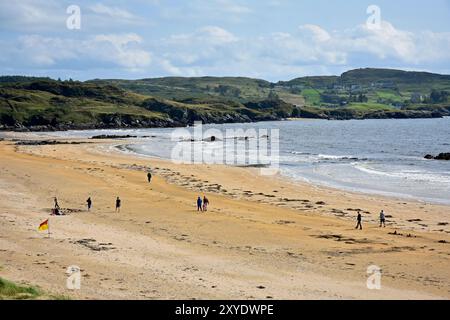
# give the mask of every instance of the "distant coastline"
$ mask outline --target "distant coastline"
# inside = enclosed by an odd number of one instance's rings
[[[340,76],[304,77],[273,83],[264,80],[239,77],[203,77],[191,78],[173,77],[133,80],[109,79],[98,79],[86,81],[64,81],[47,78],[16,76],[0,76],[0,130],[25,131],[54,131],[96,129],[159,128],[182,127],[201,121],[205,124],[246,123],[302,118],[336,120],[441,118],[450,115],[450,75],[386,69],[367,69],[349,70]]]
[[[236,118],[235,121],[225,120],[222,118],[210,118],[206,121],[200,119],[187,122],[177,122],[157,120],[148,122],[143,125],[134,123],[120,122],[115,125],[106,123],[96,124],[71,124],[49,125],[31,125],[33,126],[17,125],[12,126],[6,125],[0,125],[0,131],[29,132],[64,131],[75,130],[101,130],[140,129],[165,128],[180,128],[188,126],[192,126],[194,121],[201,121],[205,124],[243,124],[263,122],[280,121],[322,120],[336,120],[340,121],[357,120],[414,119],[432,119],[450,117],[450,111],[431,112],[425,111],[414,111],[380,112],[376,112],[360,116],[356,116],[350,112],[336,110],[333,112],[326,112],[321,114],[294,118],[269,118],[265,120],[252,120],[246,121],[242,118]]]

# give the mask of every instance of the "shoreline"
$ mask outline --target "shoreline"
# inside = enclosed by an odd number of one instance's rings
[[[295,187],[306,188],[316,190],[320,193],[333,193],[358,197],[364,199],[377,199],[381,202],[393,202],[405,204],[413,204],[419,206],[429,205],[445,208],[444,212],[448,212],[449,216],[441,219],[450,219],[450,203],[445,203],[437,201],[431,201],[410,195],[399,195],[386,193],[386,194],[368,191],[361,191],[350,188],[340,187],[329,185],[325,183],[316,182],[301,178],[298,179],[281,174],[280,170],[276,175],[268,179],[274,178],[282,183]],[[53,136],[49,135],[46,139],[58,141],[81,141],[81,145],[86,144],[92,144],[94,148],[101,154],[105,154],[112,151],[120,156],[124,156],[132,160],[133,158],[143,160],[153,161],[173,167],[179,166],[169,159],[157,156],[147,155],[128,149],[127,146],[140,143],[140,137],[134,138],[93,140],[86,138]],[[193,166],[206,168],[215,167],[219,170],[234,169],[238,169],[247,170],[258,177],[258,167],[244,166],[236,166],[224,164],[202,164],[180,164],[184,167],[189,167]],[[9,131],[10,136],[8,139],[19,139],[43,140],[43,137],[34,133],[20,133]],[[125,145],[126,151],[119,148]],[[22,134],[26,136],[21,138]]]
[[[13,146],[7,141],[0,142],[1,155],[0,162],[2,189],[0,255],[3,265],[0,274],[12,280],[35,283],[52,292],[72,295],[77,298],[148,299],[187,298],[208,299],[324,299],[429,299],[450,298],[450,273],[448,269],[450,232],[446,213],[450,213],[450,207],[358,194],[288,182],[281,177],[269,178],[257,175],[257,169],[201,165],[178,165],[158,159],[142,159],[107,150],[120,141],[108,140],[89,144],[37,146]],[[67,216],[53,217],[53,238],[46,239],[34,229],[48,215],[51,199],[55,194],[64,208],[76,210]],[[65,269],[76,262],[81,265],[84,274],[82,291],[74,293],[64,288]],[[365,288],[366,268],[372,264],[380,265],[383,270],[383,289],[379,291]],[[206,194],[212,203],[208,214],[197,214],[194,203],[198,194]],[[377,227],[377,215],[382,206],[391,208],[387,229]],[[354,220],[357,208],[363,210],[364,231],[354,230]],[[111,202],[118,193],[124,201],[123,213],[113,213]],[[88,214],[82,208],[87,195],[93,195],[94,211]],[[150,167],[155,178],[149,186],[145,179],[145,170]],[[69,139],[86,142],[86,139]]]
[[[435,206],[442,207],[449,215],[448,217],[442,217],[443,220],[450,219],[450,204],[425,201],[414,197],[408,198],[399,196],[374,193],[343,189],[302,180],[291,178],[278,172],[275,176],[269,177],[263,181],[273,180],[276,181],[282,186],[286,185],[295,188],[304,188],[316,191],[319,194],[329,194],[331,193],[344,196],[375,200],[381,203],[391,203],[412,204],[416,206]],[[155,156],[141,154],[131,151],[123,151],[116,147],[121,145],[111,145],[112,149],[120,155],[123,155],[132,159],[153,160],[171,167],[176,166],[171,160]],[[258,172],[258,168],[239,166],[232,166],[224,164],[185,164],[182,166],[195,166],[199,168],[214,168],[214,170],[225,170],[229,169],[248,170],[248,173],[254,177],[261,177]],[[407,229],[411,228],[414,229],[415,225],[408,225]]]
[[[449,217],[441,217],[444,219],[450,219],[450,203],[435,201],[430,201],[430,199],[422,199],[413,195],[381,193],[372,190],[364,191],[360,191],[355,189],[335,186],[324,183],[316,182],[303,178],[298,179],[282,174],[279,170],[276,175],[271,177],[288,185],[317,190],[321,193],[333,193],[358,197],[363,198],[378,199],[382,202],[393,202],[406,204],[409,203],[420,206],[426,205],[437,206],[445,208],[444,212],[448,212]],[[92,144],[97,151],[101,154],[105,154],[113,151],[119,155],[124,156],[130,159],[138,159],[158,162],[173,167],[179,165],[166,158],[139,153],[128,148],[127,146],[141,143],[140,137],[134,138],[109,139],[93,140],[86,138],[52,136],[50,135],[45,138],[57,141],[81,141],[80,145],[87,144]],[[237,169],[248,170],[254,175],[258,175],[256,171],[259,170],[259,167],[245,166],[238,166],[223,164],[180,164],[185,167],[193,166],[210,168],[215,166],[218,170],[231,169]],[[4,141],[19,139],[43,140],[42,136],[38,135],[34,132],[26,133],[20,133],[9,131],[9,138]],[[128,150],[121,150],[120,147],[124,147]]]
[[[69,127],[62,129],[55,127],[50,127],[42,126],[18,128],[10,127],[4,127],[0,128],[0,134],[5,133],[30,134],[58,132],[77,131],[110,130],[132,130],[163,129],[173,129],[190,127],[194,124],[178,124],[180,125],[166,126],[142,127],[138,126],[134,127],[133,126],[113,127],[86,127],[82,126],[76,127]],[[415,116],[407,117],[379,117],[357,118],[359,117],[351,118],[325,118],[321,117],[311,118],[306,117],[292,118],[284,118],[243,122],[221,122],[216,123],[212,122],[204,124],[207,125],[243,124],[252,124],[270,122],[305,121],[338,121],[342,122],[349,121],[384,120],[402,121],[403,120],[428,120],[450,118],[450,115],[438,115],[434,116],[427,116],[419,117]]]
[[[414,201],[422,203],[429,203],[446,206],[450,205],[450,201],[442,189],[433,193],[420,188],[414,191],[414,187],[411,183],[400,186],[399,190],[395,188],[395,183],[401,183],[400,178],[380,185],[376,182],[380,179],[375,177],[381,172],[376,172],[369,177],[372,181],[369,183],[354,183],[347,181],[343,175],[336,177],[318,174],[311,172],[299,170],[290,172],[287,167],[280,167],[281,175],[292,181],[300,183],[305,183],[319,187],[329,188],[357,194],[374,195],[407,201]],[[38,139],[82,139],[86,138],[84,131],[92,132],[90,130],[81,130],[79,135],[77,131],[69,136],[62,136],[60,133],[46,132],[19,133],[10,131],[2,135],[13,137],[23,136],[26,137],[35,137]],[[130,149],[129,146],[141,141],[139,134],[143,134],[135,129],[126,128],[118,130],[110,128],[112,139],[115,134],[125,133],[136,134],[129,139],[121,139],[122,144],[116,147],[124,146],[124,148]],[[147,155],[134,150],[129,150],[129,152],[139,156],[164,160],[171,161],[167,156],[151,155]],[[351,164],[352,173],[363,169],[357,169],[358,165]],[[408,176],[403,178],[405,182],[410,179],[413,181],[417,178]],[[387,170],[380,173],[385,174],[396,172]],[[434,188],[442,187],[442,182],[439,186],[429,185]],[[99,129],[98,132],[108,132],[108,130]],[[425,171],[424,174],[433,174],[432,171]],[[310,119],[295,119],[299,121],[309,120]],[[156,130],[163,130],[163,128],[153,128]],[[253,167],[244,165],[239,167]],[[363,175],[359,176],[363,180]],[[423,159],[418,156],[417,159]],[[322,155],[318,154],[319,158]],[[417,181],[418,185],[421,182]],[[0,131],[0,138],[2,133]]]
[[[351,193],[361,195],[376,196],[400,201],[415,202],[423,204],[429,203],[437,205],[450,206],[450,200],[443,201],[443,199],[435,198],[423,198],[412,195],[400,193],[384,192],[371,189],[359,189],[355,187],[346,187],[324,182],[316,181],[303,177],[293,177],[286,174],[282,174],[280,169],[276,175],[290,183],[295,183],[308,185],[314,187],[329,189],[346,193]],[[134,144],[133,141],[128,141],[128,143],[115,145],[114,148],[120,152],[131,157],[135,156],[136,158],[149,159],[171,162],[171,160],[167,158],[139,153],[127,147]],[[253,169],[254,168],[261,168],[257,165],[238,165],[216,164],[211,165],[222,167],[232,167]]]

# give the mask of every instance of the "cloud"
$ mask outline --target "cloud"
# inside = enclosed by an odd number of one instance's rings
[[[205,26],[191,33],[173,35],[156,43],[154,48],[166,59],[172,60],[172,64],[190,65],[197,64],[204,65],[214,63],[214,60],[221,62],[229,52],[229,48],[234,47],[233,44],[239,43],[239,39],[232,33],[222,28],[215,26]]]
[[[2,30],[17,31],[28,33],[44,32],[57,33],[67,32],[66,21],[69,16],[67,9],[70,3],[64,1],[48,0],[21,0],[19,1],[0,1],[0,26]],[[143,18],[117,6],[107,6],[101,3],[89,4],[80,1],[79,5],[81,14],[81,30],[87,32],[97,32],[114,30],[131,26],[139,26],[148,25],[152,23]]]
[[[415,43],[417,35],[409,32],[398,30],[391,25],[389,22],[383,21],[380,26],[380,28],[375,29],[369,28],[365,25],[362,25],[346,33],[337,36],[335,40],[337,49],[350,51],[351,52],[364,52],[372,54],[376,56],[380,59],[396,58],[411,62],[416,50],[416,45]]]
[[[19,37],[19,44],[16,53],[23,59],[26,64],[30,64],[37,67],[44,66],[44,67],[54,65],[57,61],[77,59],[78,57],[78,50],[74,50],[77,46],[76,41],[57,38],[44,37],[37,35],[30,35],[26,36]]]
[[[299,30],[311,36],[311,39],[314,41],[322,42],[330,40],[331,38],[330,34],[319,26],[317,25],[307,24],[299,27]]]
[[[186,45],[193,46],[194,44],[213,45],[220,45],[235,42],[239,39],[231,33],[224,29],[216,26],[207,26],[199,29],[192,33],[171,35],[168,39],[162,41],[165,43],[171,45]]]
[[[271,7],[278,7],[282,5],[282,2],[279,0],[269,0],[267,3],[268,6]]]
[[[52,0],[24,0],[20,1],[0,1],[0,25],[3,30],[35,30],[33,31],[53,30],[59,28],[65,28],[65,22],[67,17],[66,12],[66,8],[59,2]]]
[[[89,68],[89,66],[98,66],[122,68],[129,71],[137,71],[141,68],[145,68],[150,66],[152,60],[151,53],[141,48],[142,39],[137,35],[132,33],[130,34],[102,34],[82,40],[54,37],[45,37],[38,35],[28,35],[20,37],[16,46],[8,46],[13,49],[3,51],[3,59],[16,62],[19,68],[29,68],[34,69],[54,67],[55,68],[60,68],[65,65],[71,65],[73,69],[82,68]]]
[[[110,61],[120,66],[126,67],[131,70],[135,70],[135,69],[149,66],[151,62],[151,54],[135,45],[142,43],[142,39],[139,35],[132,33],[129,34],[120,34],[98,35],[94,37],[93,44],[100,44],[106,48],[107,50],[100,53],[104,61]],[[92,52],[94,54],[100,52]]]
[[[128,11],[117,7],[110,7],[100,3],[96,4],[92,5],[89,7],[92,12],[99,14],[106,15],[112,18],[127,19],[134,19],[137,17]]]
[[[88,27],[92,29],[99,30],[103,29],[107,30],[111,30],[113,28],[120,28],[129,27],[150,25],[154,23],[153,22],[122,8],[115,6],[108,6],[101,3],[97,3],[87,7],[86,9],[82,8],[82,16]]]
[[[235,42],[239,39],[231,33],[224,29],[216,26],[208,26],[200,29],[199,30],[195,36],[199,38],[199,40],[204,41],[206,41],[212,44],[223,44]]]
[[[394,67],[443,72],[449,69],[450,53],[450,33],[429,31],[413,32],[399,29],[387,21],[383,21],[378,29],[368,28],[365,24],[342,30],[327,30],[320,25],[310,24],[301,25],[287,32],[277,32],[257,34],[238,34],[218,23],[214,25],[202,25],[188,32],[175,32],[167,31],[167,35],[153,34],[148,38],[134,32],[105,32],[101,28],[90,32],[67,32],[60,35],[50,34],[45,36],[33,33],[2,39],[0,57],[4,69],[8,68],[24,70],[63,70],[72,69],[80,73],[92,74],[94,70],[103,70],[127,77],[127,72],[149,76],[162,76],[166,75],[187,76],[220,75],[261,77],[270,80],[287,79],[303,75],[336,74],[355,67]],[[92,6],[93,10],[90,14],[102,17],[104,23],[116,17],[125,21],[133,15],[128,11],[98,4]],[[43,19],[38,11],[35,16],[28,19],[34,23]],[[89,77],[102,77],[100,73]]]
[[[159,17],[167,21],[177,21],[177,24],[181,25],[185,23],[189,25],[195,25],[198,23],[212,23],[216,24],[223,23],[244,23],[246,20],[254,11],[250,6],[246,5],[243,1],[231,0],[192,0],[188,1],[180,1],[175,5],[165,5],[159,7]]]
[[[328,48],[337,52],[345,52],[349,57],[353,54],[364,54],[371,55],[380,61],[391,61],[414,65],[449,61],[450,57],[450,33],[446,32],[437,33],[429,31],[415,32],[417,33],[396,29],[390,22],[382,21],[380,28],[372,29],[363,24],[357,27],[340,33],[335,33],[329,41]]]
[[[241,5],[233,1],[229,0],[215,0],[216,4],[219,9],[230,13],[237,14],[244,14],[252,12],[252,10],[248,7],[244,5]]]
[[[243,75],[260,74],[265,78],[298,76],[299,70],[320,74],[324,72],[337,72],[355,67],[378,66],[417,66],[420,70],[425,66],[446,66],[450,58],[450,34],[427,31],[414,33],[395,28],[391,23],[383,21],[379,29],[368,28],[365,24],[344,30],[330,32],[318,25],[306,24],[291,32],[278,32],[252,37],[239,37],[222,28],[213,26],[201,28],[192,33],[173,35],[153,49],[156,55],[162,55],[178,75],[185,73],[203,75]],[[171,68],[165,70],[170,73]]]

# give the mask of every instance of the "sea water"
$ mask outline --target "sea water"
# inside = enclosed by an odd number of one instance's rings
[[[225,133],[226,129],[278,129],[280,138],[279,143],[279,166],[281,174],[292,179],[346,190],[408,198],[438,203],[450,204],[450,161],[427,160],[423,157],[427,154],[437,155],[442,152],[450,152],[450,117],[436,119],[399,119],[335,121],[321,120],[307,120],[266,122],[243,124],[205,125],[203,129],[217,128]],[[99,134],[126,134],[149,137],[139,140],[140,143],[127,145],[126,140],[119,148],[124,151],[146,156],[170,159],[173,148],[179,140],[172,141],[171,136],[174,129],[95,130],[42,133],[40,135],[54,135],[80,137],[87,137]],[[208,142],[187,140],[183,143],[201,144],[206,149],[223,148],[223,141]],[[261,137],[246,137],[251,140]]]

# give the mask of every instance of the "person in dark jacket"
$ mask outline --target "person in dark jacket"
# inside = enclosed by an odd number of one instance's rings
[[[356,229],[358,229],[358,227],[361,231],[362,229],[362,216],[360,212],[358,212],[357,220],[357,224],[355,228]]]
[[[121,201],[119,197],[117,197],[116,202],[116,207],[115,205],[116,211],[116,212],[120,212],[121,205]]]
[[[151,183],[152,175],[149,171],[147,174],[148,183]]]
[[[202,202],[203,204],[202,198],[199,196],[197,200],[197,211],[203,211]]]
[[[206,212],[209,204],[209,201],[207,197],[205,195],[203,198],[203,211]]]
[[[90,210],[92,206],[92,201],[90,196],[86,201],[87,205],[88,212],[89,210],[90,212]]]
[[[55,196],[54,199],[54,208],[59,210],[60,208],[58,201],[58,200]]]

